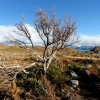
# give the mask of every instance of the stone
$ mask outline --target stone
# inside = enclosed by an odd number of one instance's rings
[[[71,67],[71,64],[68,64],[67,67]]]
[[[91,74],[89,70],[85,70],[86,75],[90,76],[89,75]]]
[[[72,79],[78,79],[79,78],[77,74],[73,71],[72,70],[68,70],[67,73]]]
[[[70,80],[71,85],[73,88],[77,88],[79,85],[79,81],[77,80]]]
[[[88,64],[87,68],[89,68],[94,67],[90,64]]]

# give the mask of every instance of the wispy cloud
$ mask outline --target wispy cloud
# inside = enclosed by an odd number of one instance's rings
[[[95,42],[95,44],[100,46],[100,35],[96,36],[90,36],[82,34],[80,34],[80,41],[79,46],[84,46],[82,45],[87,46],[95,45],[94,44]],[[3,35],[1,34],[11,34],[15,37],[21,40],[27,42],[25,43],[29,43],[29,42],[25,37],[21,37],[21,36],[15,34],[12,30],[16,28],[13,26],[0,26],[0,43],[3,43],[5,40]],[[42,45],[42,42],[37,33],[33,26],[32,26],[28,24],[26,24],[26,26],[31,34],[32,38],[33,41],[35,45]]]

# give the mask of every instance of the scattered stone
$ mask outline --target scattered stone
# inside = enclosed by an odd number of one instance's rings
[[[71,67],[71,64],[68,64],[67,67]]]
[[[87,68],[89,68],[94,67],[90,64],[88,64]]]
[[[70,80],[71,85],[73,88],[77,88],[79,85],[79,81],[77,80]]]
[[[71,87],[69,88],[73,91],[76,91]]]
[[[86,75],[90,76],[89,75],[91,74],[89,70],[85,70]]]
[[[68,70],[67,73],[72,79],[78,79],[79,78],[77,74],[73,71],[72,70]]]

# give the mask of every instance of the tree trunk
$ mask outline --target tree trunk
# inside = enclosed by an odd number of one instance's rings
[[[46,74],[47,69],[48,69],[51,62],[56,53],[55,51],[49,59],[46,58],[44,61],[43,67]]]

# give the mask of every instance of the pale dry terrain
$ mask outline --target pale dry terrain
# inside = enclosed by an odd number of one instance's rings
[[[30,64],[34,62],[36,60],[36,56],[32,56],[30,52],[25,49],[20,48],[17,46],[0,45],[0,68],[3,68],[3,69],[0,70],[0,81],[1,99],[4,96],[8,98],[10,97],[8,96],[14,96],[15,94],[15,98],[21,97],[22,96],[18,94],[22,94],[27,92],[29,96],[27,100],[30,100],[29,98],[33,99],[32,100],[37,100],[32,98],[37,98],[36,92],[37,93],[39,93],[43,91],[44,91],[44,87],[42,90],[38,90],[41,88],[38,88],[42,83],[39,86],[38,82],[41,82],[39,81],[43,82],[43,87],[45,83],[45,88],[47,88],[49,92],[50,92],[52,97],[53,97],[54,92],[56,95],[56,92],[63,96],[65,96],[65,92],[68,96],[69,93],[69,97],[73,98],[72,100],[75,98],[79,98],[76,100],[100,100],[98,95],[97,92],[89,91],[87,89],[88,79],[89,81],[90,77],[88,74],[86,75],[84,71],[87,71],[91,73],[96,75],[98,78],[98,80],[100,80],[99,75],[100,77],[99,71],[100,73],[100,67],[99,69],[100,63],[100,58],[98,57],[97,57],[96,53],[90,52],[88,52],[82,53],[74,49],[68,48],[65,49],[58,52],[52,62],[52,64],[55,64],[55,68],[54,66],[49,67],[52,69],[53,73],[52,73],[49,68],[50,73],[47,74],[50,79],[51,76],[51,80],[40,74],[38,74],[36,76],[35,70],[37,71],[37,68],[40,66],[32,66],[33,69],[24,69],[27,71],[31,70],[30,71],[30,74],[24,74],[21,68],[11,68],[9,67],[20,66],[25,67]],[[64,73],[68,70],[68,64],[71,64],[71,70],[76,71],[80,79],[80,81],[79,79],[80,84],[79,88],[73,91],[72,90],[67,82],[70,78],[67,74],[67,77]],[[41,56],[44,48],[39,46],[35,46],[36,51],[37,51]],[[61,93],[56,91],[55,91],[57,84],[61,91],[62,91]],[[54,100],[52,99],[48,99],[45,97],[47,99],[40,99],[42,96],[42,98],[45,96],[38,95],[40,96],[38,100]],[[17,72],[19,73],[17,77],[17,78],[16,82],[11,80],[14,80],[14,78]],[[61,85],[65,88],[59,87],[58,83],[63,84]],[[40,77],[41,75],[41,79],[38,81],[36,77]],[[54,85],[49,82],[53,81],[55,85]],[[7,94],[4,93],[5,89],[7,92]],[[27,99],[17,99],[20,100],[25,100]],[[10,89],[8,89],[9,87],[7,86],[10,85],[10,87]],[[27,91],[27,87],[30,90],[28,91]],[[58,96],[58,97],[55,98],[63,98]],[[6,86],[5,88],[4,84],[7,84]],[[6,65],[7,69],[4,68],[5,67]],[[12,83],[10,84],[7,83],[10,82]],[[6,99],[9,100],[13,100],[11,99]],[[13,86],[11,86],[11,85],[15,85]],[[32,86],[32,87],[29,86],[33,85]],[[85,68],[86,70],[83,69]],[[63,99],[66,100],[68,99]],[[55,76],[54,74],[55,72]],[[33,87],[33,91],[32,89]],[[12,95],[11,93],[12,91]]]
[[[32,56],[30,52],[28,50],[21,48],[17,46],[11,46],[0,44],[0,65],[2,68],[2,62],[4,62],[6,66],[6,67],[10,67],[18,65],[21,66],[27,66],[28,64],[34,62],[32,61],[37,59],[35,55]],[[64,49],[60,51],[56,54],[55,58],[60,60],[61,59],[85,59],[100,60],[100,58],[96,57],[96,54],[94,53],[82,53],[74,49],[69,48],[65,48],[67,49]],[[35,46],[36,51],[37,51],[41,56],[44,48],[39,46]]]

